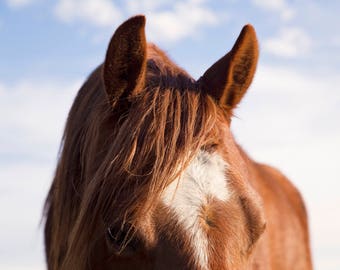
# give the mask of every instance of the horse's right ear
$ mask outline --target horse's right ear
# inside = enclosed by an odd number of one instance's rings
[[[127,98],[131,95],[136,93],[138,88],[140,90],[144,83],[144,78],[146,67],[146,47],[147,47],[145,35],[145,17],[141,15],[131,18],[119,26],[115,32],[111,40],[107,51],[103,69],[103,77],[105,88],[110,104],[113,106],[121,99]]]

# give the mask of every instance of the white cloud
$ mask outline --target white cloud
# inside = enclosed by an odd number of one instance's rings
[[[211,10],[203,5],[202,1],[179,1],[174,3],[172,10],[166,11],[150,10],[150,12],[146,12],[148,18],[151,39],[158,39],[172,42],[177,41],[186,37],[196,35],[198,31],[202,29],[203,26],[216,25],[218,21],[217,15]]]
[[[169,0],[160,0],[156,1],[152,0],[142,0],[138,1],[132,0],[126,0],[127,10],[132,13],[136,13],[137,14],[142,10],[144,11],[142,12],[155,10],[163,7],[165,4],[170,3]],[[171,3],[175,3],[177,1],[175,0]]]
[[[147,18],[147,33],[150,38],[155,41],[175,42],[182,39],[190,36],[194,36],[205,26],[210,26],[218,23],[218,15],[206,5],[204,0],[190,0],[182,1],[176,0],[172,1],[168,0],[155,1],[147,0],[138,1],[132,0],[126,1],[124,6],[119,6],[108,0],[59,0],[55,9],[55,12],[58,18],[66,22],[73,22],[78,21],[92,24],[98,27],[107,28],[111,29],[124,21],[122,19],[138,14],[145,14]]]
[[[37,0],[6,0],[8,5],[9,6],[13,8],[18,8],[30,5],[31,4]]]
[[[147,30],[149,35],[152,40],[162,41],[175,42],[189,36],[194,36],[205,26],[216,25],[219,21],[219,15],[208,7],[205,3],[207,1],[201,0],[192,0],[180,1],[176,0],[172,1],[166,0],[157,1],[147,0],[137,1],[131,0],[127,2],[127,10],[129,15],[141,13],[145,14],[147,18]]]
[[[66,22],[80,21],[84,21],[97,26],[111,26],[115,24],[122,19],[121,11],[117,8],[113,2],[109,0],[59,0],[55,8],[55,12],[58,18]]]
[[[295,10],[291,7],[289,6],[285,0],[252,0],[253,3],[262,9],[279,13],[282,20],[287,21],[291,20],[295,15]]]
[[[333,36],[330,38],[330,42],[329,40],[330,45],[335,47],[340,48],[340,36]]]
[[[282,67],[264,66],[260,65],[257,71],[254,82],[248,92],[236,113],[243,121],[235,120],[241,130],[246,120],[249,129],[258,130],[257,127],[262,122],[262,128],[266,130],[263,134],[259,133],[244,132],[243,135],[251,141],[255,139],[259,141],[253,146],[258,150],[265,148],[270,149],[273,147],[288,147],[282,143],[294,145],[299,142],[299,147],[317,141],[330,148],[332,144],[336,145],[340,147],[340,126],[334,125],[337,116],[340,112],[340,96],[335,85],[340,85],[340,76],[336,74],[323,75],[307,74],[302,73],[295,69],[290,67]],[[331,164],[332,160],[336,160],[335,157],[326,164]],[[314,159],[313,155],[307,158]],[[265,152],[259,151],[260,154]],[[328,139],[322,142],[326,138]]]
[[[294,27],[288,28],[287,27],[282,29],[276,37],[269,38],[262,43],[263,49],[272,54],[278,56],[291,58],[294,57],[306,55],[311,50],[312,44],[311,38],[309,36],[305,31],[299,28]]]
[[[0,125],[1,132],[0,135],[0,156],[9,157],[15,156],[18,158],[29,155],[34,159],[40,159],[51,158],[49,150],[56,149],[55,142],[60,139],[68,109],[70,106],[76,91],[79,87],[80,83],[76,82],[69,84],[58,82],[41,82],[23,81],[14,85],[10,85],[0,84],[0,106],[1,110]]]

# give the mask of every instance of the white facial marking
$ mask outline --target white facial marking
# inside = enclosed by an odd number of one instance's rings
[[[205,151],[200,151],[182,174],[180,178],[170,184],[166,189],[162,197],[163,202],[171,209],[175,212],[179,223],[183,225],[190,239],[197,262],[202,269],[208,269],[208,240],[206,234],[201,226],[200,217],[202,206],[208,204],[208,197],[216,198],[223,201],[227,201],[230,195],[227,185],[227,181],[225,173],[227,166],[226,162],[216,153],[209,153]]]

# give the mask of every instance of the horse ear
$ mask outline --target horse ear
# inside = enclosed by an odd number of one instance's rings
[[[250,24],[243,27],[243,28],[238,38],[231,51],[219,60],[208,69],[200,79],[200,83],[204,91],[210,95],[223,107],[228,110],[235,108],[242,98],[248,88],[249,87],[255,72],[258,58],[258,45],[255,30]]]
[[[140,15],[131,18],[118,27],[111,40],[107,51],[103,69],[103,77],[105,88],[110,103],[113,107],[119,99],[126,98],[133,94],[137,94],[137,89],[141,89],[144,83],[144,78],[146,67],[146,52],[145,23],[145,17]]]

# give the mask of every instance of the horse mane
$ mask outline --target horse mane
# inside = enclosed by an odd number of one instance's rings
[[[176,66],[160,49],[151,44],[148,48],[148,55],[146,81],[143,88],[135,95],[121,101],[119,106],[112,108],[109,104],[103,84],[101,65],[96,69],[82,87],[77,96],[69,114],[62,142],[59,160],[54,180],[45,205],[46,229],[52,231],[52,239],[47,239],[52,245],[47,251],[52,262],[48,262],[52,269],[73,265],[74,269],[81,269],[79,262],[86,262],[96,241],[94,232],[100,229],[104,232],[106,228],[119,221],[130,224],[133,230],[141,216],[145,215],[158,200],[165,188],[176,179],[200,148],[214,144],[214,129],[218,115],[217,105],[213,99],[201,91],[198,83],[183,70]]]

